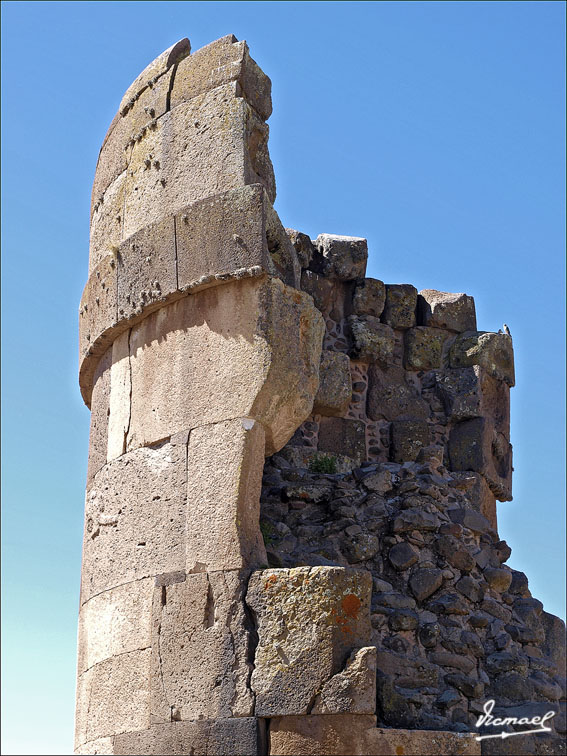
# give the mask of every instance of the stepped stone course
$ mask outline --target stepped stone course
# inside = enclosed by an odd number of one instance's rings
[[[228,35],[195,52],[184,38],[156,58],[128,88],[103,143],[93,183],[89,275],[79,307],[79,383],[91,415],[79,621],[76,754],[328,755],[565,753],[565,625],[530,594],[527,576],[506,565],[512,551],[498,533],[496,500],[511,500],[510,390],[515,379],[511,336],[478,330],[473,297],[365,277],[369,255],[366,239],[325,233],[314,238],[283,225],[273,207],[277,187],[267,147],[272,83],[251,57],[246,43]],[[549,733],[513,738],[522,725],[506,724],[506,738],[476,741],[478,718],[491,698],[499,717],[527,718],[553,711]]]

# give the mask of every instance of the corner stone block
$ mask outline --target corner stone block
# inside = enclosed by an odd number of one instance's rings
[[[390,365],[385,366],[371,365],[369,371],[369,384],[367,402],[367,410],[369,417],[373,420],[379,420],[384,419],[388,421],[416,418],[423,419],[429,417],[430,411],[428,403],[421,397],[417,389],[404,369],[398,366]]]
[[[441,367],[442,361],[443,346],[446,339],[449,334],[439,329],[418,326],[405,331],[404,367],[409,370],[428,370]]]
[[[454,472],[452,478],[461,481],[459,487],[463,492],[472,507],[487,519],[492,529],[497,532],[497,514],[495,497],[484,477],[481,474],[472,472]]]
[[[164,724],[156,724],[144,731],[123,733],[114,737],[114,751],[98,751],[98,753],[110,753],[123,756],[130,756],[134,754],[141,756],[177,756],[181,754],[197,754],[201,756],[262,756],[265,752],[263,748],[263,722],[254,718],[241,718],[189,721],[176,721]]]
[[[419,325],[445,329],[458,332],[471,331],[476,330],[476,316],[474,298],[463,293],[448,293],[429,289],[425,289],[419,292],[417,309]]]
[[[130,452],[107,464],[95,476],[86,494],[81,600],[85,602],[94,595],[127,582],[151,576],[185,569],[186,467],[186,446],[163,443],[157,448],[147,447]]]
[[[253,713],[253,696],[249,686],[251,643],[251,627],[245,611],[244,598],[247,573],[229,571],[188,575],[185,580],[165,586],[156,586],[154,591],[152,617],[151,704],[152,723],[169,722],[173,719],[183,720],[246,717]]]
[[[449,441],[449,457],[452,471],[471,471],[481,473],[485,478],[496,498],[501,501],[512,500],[512,447],[504,436],[496,431],[492,423],[484,418],[476,418],[458,423],[450,432]]]
[[[233,190],[194,203],[181,211],[175,219],[178,278],[179,289],[184,290],[203,278],[258,266],[269,272],[269,265],[265,231],[265,191],[261,185],[256,184],[239,189]]]
[[[285,716],[271,718],[269,728],[270,756],[330,756],[364,756],[381,753],[383,751],[372,750],[371,740],[373,732],[376,728],[376,718],[370,715],[338,714],[335,715]]]
[[[380,322],[378,318],[371,316],[358,316],[352,315],[347,318],[352,333],[353,343],[353,357],[358,360],[371,363],[377,362],[385,364],[392,358],[395,343],[394,334],[390,327]]]
[[[392,422],[391,429],[391,437],[392,447],[391,451],[392,461],[398,463],[402,463],[416,460],[419,453],[423,448],[429,446],[430,442],[430,436],[429,427],[426,421],[418,418],[397,420]]]
[[[450,365],[454,368],[468,367],[474,365],[479,365],[483,368],[493,377],[506,383],[510,386],[514,386],[515,381],[514,370],[514,360],[512,340],[509,335],[486,332],[466,332],[457,338],[450,351]]]
[[[96,267],[89,278],[83,293],[79,309],[79,342],[80,346],[79,355],[81,360],[90,353],[95,339],[105,330],[116,325],[118,318],[117,308],[118,302],[117,275],[117,263],[116,256],[111,254],[103,258]]]
[[[345,664],[352,650],[367,645],[371,632],[369,611],[372,580],[369,572],[359,570],[327,567],[300,568],[267,570],[253,573],[250,580],[246,600],[256,619],[259,639],[251,681],[256,698],[256,715],[262,717],[308,714],[316,695],[337,673],[346,673]]]
[[[386,288],[383,282],[379,280],[371,278],[366,278],[357,284],[353,298],[353,312],[357,315],[368,315],[379,318],[383,311],[386,298]]]
[[[416,325],[417,289],[413,286],[409,284],[388,284],[386,287],[386,300],[384,310],[381,317],[382,322],[385,323],[395,329],[403,329],[412,327]]]
[[[291,228],[286,228],[285,230],[290,240],[294,247],[300,264],[303,269],[307,269],[311,262],[314,252],[314,248],[311,240],[308,235]]]
[[[366,457],[365,425],[362,421],[343,418],[334,417],[332,418],[322,418],[319,426],[318,449],[322,452],[347,456],[356,461],[359,466]]]
[[[322,350],[319,374],[319,388],[315,398],[313,412],[319,414],[330,416],[341,416],[346,411],[352,397],[352,382],[349,356],[343,353],[327,350]]]
[[[307,295],[284,285],[279,279],[256,278],[231,281],[222,286],[206,289],[166,306],[151,314],[132,330],[130,341],[132,385],[132,406],[127,448],[150,444],[179,431],[238,417],[249,417],[260,421],[266,432],[266,454],[272,454],[284,445],[310,413],[318,386],[318,374],[324,322]]]
[[[147,578],[122,585],[94,596],[81,607],[79,612],[78,667],[81,673],[105,660],[128,652],[148,649],[151,644],[151,610],[154,587],[152,578]]]
[[[227,35],[203,47],[184,59],[178,66],[171,95],[171,108],[174,108],[200,94],[232,81],[239,83],[242,94],[248,102],[265,121],[272,113],[271,90],[271,81],[250,56],[246,41],[239,42],[233,35]]]
[[[170,217],[146,226],[120,245],[118,256],[118,316],[123,319],[141,314],[143,310],[153,303],[158,303],[177,290],[175,225],[174,218]]]
[[[367,241],[363,238],[333,235],[329,234],[320,234],[315,241],[314,245],[317,253],[312,261],[312,267],[316,272],[328,277],[345,281],[350,280],[364,278],[368,256]]]
[[[78,747],[89,741],[118,734],[133,729],[143,729],[149,726],[150,720],[149,697],[150,649],[120,654],[95,665],[79,676],[77,687],[77,715],[75,727],[75,745]]]
[[[261,488],[265,446],[265,433],[259,422],[244,417],[191,430],[189,440],[187,470],[187,572],[201,572],[256,567],[267,564],[267,557],[259,525]]]
[[[459,421],[476,417],[483,416],[492,420],[497,431],[509,438],[510,428],[510,389],[507,384],[494,378],[478,365],[466,368],[455,368],[436,374],[436,392],[443,404],[447,416],[454,421]]]

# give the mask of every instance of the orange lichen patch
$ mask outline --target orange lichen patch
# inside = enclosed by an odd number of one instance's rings
[[[403,746],[396,746],[396,756],[403,756],[404,754],[404,750]]]
[[[361,601],[355,594],[349,594],[342,599],[342,607],[345,614],[349,617],[356,619],[358,615],[359,610],[361,606]]]
[[[274,585],[277,581],[277,576],[275,575],[270,575],[265,582],[265,588],[266,590],[274,586]]]

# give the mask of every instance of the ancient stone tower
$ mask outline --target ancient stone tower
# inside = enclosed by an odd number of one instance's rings
[[[271,83],[249,55],[247,44],[229,35],[193,53],[184,39],[152,62],[128,89],[101,148],[92,195],[89,278],[80,304],[80,387],[92,412],[81,586],[76,731],[76,753],[233,755],[292,754],[481,754],[561,752],[557,733],[566,729],[559,713],[551,719],[552,733],[477,742],[475,724],[488,698],[510,717],[557,712],[565,694],[563,624],[530,595],[526,576],[505,566],[510,550],[497,534],[495,499],[511,499],[511,448],[509,442],[509,389],[514,383],[512,342],[508,335],[477,331],[473,298],[365,278],[367,247],[365,239],[322,234],[315,240],[283,227],[274,209],[275,181],[267,146]]]

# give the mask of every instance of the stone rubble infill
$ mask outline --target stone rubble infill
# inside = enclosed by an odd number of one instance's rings
[[[495,698],[499,706],[511,711],[528,702],[545,702],[549,709],[557,709],[559,700],[565,696],[564,657],[559,643],[552,651],[545,639],[560,630],[561,621],[546,613],[530,593],[525,575],[504,565],[511,552],[483,516],[471,507],[471,492],[433,456],[427,462],[365,464],[349,472],[330,474],[314,473],[305,467],[293,466],[280,453],[267,460],[264,470],[261,509],[261,525],[270,566],[291,568],[303,565],[365,568],[373,574],[374,587],[371,606],[372,642],[377,648],[378,721],[385,726],[472,732],[486,699]],[[564,723],[557,716],[553,724],[559,732],[564,731]]]

